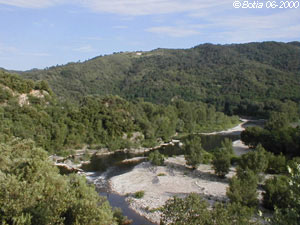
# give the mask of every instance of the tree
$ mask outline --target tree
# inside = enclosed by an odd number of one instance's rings
[[[193,169],[196,169],[197,167],[201,162],[202,158],[201,155],[202,157],[201,151],[202,153],[203,149],[201,145],[201,140],[200,136],[196,135],[193,135],[188,138],[185,143],[185,158],[187,162],[187,166],[188,165],[192,166]]]
[[[267,153],[263,147],[259,144],[254,151],[249,152],[246,154],[242,155],[240,160],[239,161],[239,167],[244,170],[249,169],[253,171],[253,172],[257,174],[258,173],[263,172],[267,169],[268,165],[268,158]]]
[[[272,178],[267,180],[262,188],[266,191],[263,194],[263,203],[264,207],[272,210],[276,207],[280,208],[284,208],[288,207],[290,198],[290,195],[288,181],[288,177],[284,176],[276,176]]]
[[[288,119],[288,115],[287,113],[277,112],[271,112],[270,117],[265,126],[266,129],[269,130],[276,130],[280,128],[281,129],[285,128],[289,125],[290,119],[289,117]]]
[[[210,213],[208,209],[208,203],[197,194],[193,193],[184,198],[184,199],[176,197],[176,196],[168,200],[162,208],[161,224],[178,225],[176,224],[185,225],[202,225],[207,224],[210,220]]]
[[[273,174],[282,174],[287,172],[286,158],[282,153],[279,155],[274,155],[273,153],[269,153],[268,156],[268,165],[267,172]]]
[[[68,225],[83,224],[92,225],[97,224],[101,225],[112,224],[116,225],[112,210],[105,198],[99,196],[95,189],[87,184],[85,178],[76,175],[66,176],[60,175],[58,169],[48,159],[47,153],[42,148],[36,148],[34,142],[29,140],[24,140],[14,139],[5,144],[0,144],[0,153],[1,157],[0,170],[0,224],[18,224],[23,225],[38,224],[42,225],[55,224],[63,224]]]
[[[183,198],[174,197],[168,200],[165,204],[161,209],[162,214],[161,219],[161,225],[169,224],[170,225],[236,225],[250,225],[259,224],[259,223],[252,221],[253,210],[247,207],[243,206],[239,204],[228,204],[216,203],[212,209],[208,209],[208,203],[199,195],[194,193],[190,193],[187,197]]]
[[[234,155],[233,147],[232,144],[232,140],[228,138],[225,138],[221,143],[221,148],[225,150],[225,152],[229,154],[230,155]]]
[[[159,154],[161,153],[157,150],[155,151],[150,153],[149,155],[149,159],[152,164],[158,166],[163,166],[164,164],[164,158],[165,158],[163,154]]]
[[[255,148],[261,140],[262,138],[262,134],[264,133],[264,129],[260,127],[256,126],[252,127],[249,127],[241,133],[241,140],[247,145],[251,148]]]
[[[288,202],[288,207],[282,208],[277,208],[276,207],[274,216],[272,219],[273,224],[279,225],[283,225],[287,224],[292,225],[299,225],[300,217],[300,168],[300,164],[299,163],[295,163],[294,167],[289,167],[288,188],[290,192],[290,198]]]
[[[238,203],[244,206],[252,207],[256,207],[258,204],[258,194],[257,192],[258,178],[254,172],[248,169],[245,170],[245,171],[239,168],[238,175],[233,177],[230,181],[229,184],[229,188],[228,188],[226,193],[228,197],[232,203]]]
[[[218,151],[217,151],[214,156],[215,156],[214,160],[212,162],[213,167],[216,175],[222,178],[224,178],[227,173],[229,172],[230,166],[230,156],[227,152],[227,151],[222,149]]]

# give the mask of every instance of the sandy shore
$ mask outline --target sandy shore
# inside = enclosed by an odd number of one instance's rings
[[[211,203],[215,201],[227,201],[226,193],[226,189],[228,186],[228,178],[232,177],[235,173],[235,169],[231,168],[230,172],[225,179],[221,179],[214,175],[214,172],[210,165],[200,165],[198,169],[194,171],[185,167],[185,160],[183,156],[177,157],[166,159],[166,166],[162,167],[154,167],[148,162],[144,162],[138,165],[130,172],[112,178],[109,180],[112,191],[122,195],[128,195],[127,201],[129,202],[131,208],[154,223],[159,223],[160,217],[160,212],[152,210],[162,206],[167,200],[173,196],[178,196],[183,197],[190,193],[194,192],[200,194]],[[140,199],[137,199],[131,196],[138,191],[145,191],[144,197]]]
[[[242,121],[241,123],[234,127],[227,130],[220,131],[216,132],[206,133],[201,133],[199,134],[206,135],[211,135],[222,134],[226,134],[236,132],[241,132],[245,130],[246,129],[242,126],[249,121],[251,120],[244,119],[240,119],[240,121]]]
[[[162,167],[157,167],[153,166],[148,162],[144,162],[138,165],[130,172],[114,177],[109,180],[111,190],[121,195],[128,195],[127,200],[131,208],[154,223],[159,224],[160,214],[156,209],[164,205],[167,200],[173,196],[183,197],[192,192],[201,194],[206,200],[212,204],[216,201],[228,201],[226,194],[226,190],[228,186],[228,179],[235,175],[235,168],[231,168],[225,179],[221,179],[216,176],[211,166],[202,164],[195,171],[185,167],[185,160],[183,156],[177,156],[179,157],[168,158],[165,162],[166,166]],[[233,141],[233,148],[236,155],[239,156],[246,153],[251,150],[247,146],[243,144],[241,140]],[[225,134],[235,132],[240,132],[245,129],[242,125],[249,121],[245,119],[241,119],[242,123],[233,128],[224,131],[208,133],[202,133],[206,135]],[[144,191],[145,193],[144,197],[140,199],[134,198],[133,194],[139,191]]]
[[[233,142],[233,146],[234,152],[237,156],[240,156],[247,153],[247,152],[251,151],[248,146],[244,144],[241,140],[237,140]]]

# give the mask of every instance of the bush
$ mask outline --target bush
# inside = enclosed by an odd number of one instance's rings
[[[258,194],[257,192],[258,178],[254,172],[248,169],[247,170],[243,170],[239,168],[237,176],[233,177],[230,181],[229,183],[229,187],[226,194],[232,203],[236,203],[240,204],[244,206],[252,207],[256,207],[258,204]]]
[[[212,209],[208,209],[208,203],[199,195],[194,193],[190,193],[186,198],[182,198],[174,197],[168,200],[165,204],[160,210],[162,213],[161,220],[160,224],[163,225],[167,224],[172,225],[216,225],[214,224],[223,225],[252,225],[259,224],[250,220],[253,214],[253,210],[247,207],[245,207],[239,204],[228,204],[216,203]]]
[[[268,165],[267,172],[273,174],[279,174],[286,173],[287,171],[286,159],[284,155],[281,154],[277,156],[271,153],[270,153],[268,161]]]
[[[299,225],[300,217],[300,188],[299,190],[300,184],[300,164],[296,162],[293,166],[288,168],[288,180],[290,196],[288,203],[288,207],[282,208],[276,208],[275,211],[274,215],[272,219],[272,224],[281,225],[289,224],[290,225]]]
[[[204,150],[201,150],[201,163],[206,164],[210,164],[214,158],[213,154],[210,153]]]
[[[232,156],[231,157],[230,161],[231,165],[234,165],[239,164],[240,158],[239,156],[234,155]]]
[[[185,157],[187,165],[193,166],[191,167],[194,169],[196,169],[203,159],[202,155],[204,152],[204,151],[201,144],[201,140],[200,136],[194,135],[195,136],[190,136],[189,139],[186,140],[185,145]]]
[[[163,154],[160,154],[158,150],[155,151],[150,153],[148,159],[149,157],[150,162],[154,165],[159,166],[163,166],[164,164],[164,158],[165,158]]]
[[[241,158],[239,162],[239,167],[244,170],[249,169],[256,173],[264,172],[267,169],[268,165],[268,158],[267,153],[263,147],[259,144],[256,148],[255,150],[241,156]]]
[[[140,199],[144,197],[145,193],[145,191],[137,191],[139,192],[135,192],[134,195],[135,198]]]
[[[164,173],[160,173],[156,176],[166,176],[166,174]]]
[[[275,206],[279,208],[284,208],[288,207],[289,199],[290,196],[289,191],[288,177],[284,176],[276,176],[266,181],[264,187],[263,187],[265,191],[263,194],[263,204],[265,208],[273,210]]]
[[[212,162],[213,167],[216,175],[222,178],[224,178],[229,171],[230,167],[230,156],[226,151],[222,150],[215,153],[215,157],[213,161]]]
[[[234,152],[232,144],[232,140],[228,138],[226,138],[222,141],[221,146],[222,146],[221,148],[225,150],[229,155],[234,155]]]
[[[36,148],[34,142],[27,140],[23,140],[15,139],[6,144],[1,143],[0,148],[1,161],[0,166],[0,224],[15,224],[24,225],[37,224],[41,225],[56,224],[67,224],[65,225],[82,224],[90,225],[97,224],[101,225],[110,224],[115,224],[112,210],[107,201],[104,197],[100,197],[93,186],[89,186],[84,177],[73,174],[69,176],[64,176],[60,175],[57,168],[48,159],[48,154],[42,149]]]

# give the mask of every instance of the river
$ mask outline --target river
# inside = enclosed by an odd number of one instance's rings
[[[121,208],[124,215],[133,221],[132,225],[155,225],[138,214],[130,208],[125,200],[126,197],[111,192],[109,186],[108,181],[111,177],[126,173],[130,171],[134,166],[143,161],[149,152],[137,154],[133,154],[121,152],[117,152],[114,154],[93,158],[89,170],[97,171],[99,172],[86,172],[86,176],[89,181],[95,184],[97,190],[100,195],[107,197],[108,200],[111,206]],[[235,131],[233,132],[224,134],[206,135],[201,135],[202,146],[206,151],[210,151],[221,146],[221,142],[227,137],[233,141],[239,140],[241,131]],[[158,150],[162,153],[169,156],[182,154],[182,150],[178,144],[162,147]],[[259,120],[255,121],[249,121],[242,125],[244,128],[252,126],[262,125],[262,121]],[[136,157],[140,157],[139,160],[122,163],[123,160],[135,158]]]

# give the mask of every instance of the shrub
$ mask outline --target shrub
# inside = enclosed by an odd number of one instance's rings
[[[239,162],[239,167],[244,170],[249,169],[256,173],[264,172],[267,169],[268,165],[268,158],[267,153],[263,147],[259,144],[256,148],[255,150],[241,156],[241,158]]]
[[[193,166],[191,167],[194,169],[198,168],[197,167],[201,162],[203,158],[202,155],[204,152],[204,151],[201,144],[201,138],[198,136],[190,136],[189,139],[186,140],[185,145],[185,157],[187,165]]]
[[[232,156],[231,157],[230,161],[231,165],[234,165],[239,164],[240,158],[239,156],[234,155]]]
[[[216,175],[222,178],[224,178],[229,171],[230,167],[230,157],[228,153],[224,150],[222,150],[215,153],[215,158],[212,162],[213,167]]]
[[[247,170],[243,170],[239,168],[237,176],[234,177],[230,180],[229,187],[226,194],[232,203],[237,203],[243,205],[243,206],[254,207],[258,205],[258,201],[257,196],[258,198],[257,188],[258,182],[258,178],[254,172],[248,169]]]
[[[135,198],[140,199],[144,197],[145,193],[145,191],[137,191],[139,192],[135,192],[134,195]]]
[[[213,154],[210,153],[204,150],[201,150],[201,163],[206,164],[210,164],[214,158]]]
[[[271,153],[270,153],[268,161],[268,165],[267,172],[273,174],[279,174],[286,173],[287,171],[286,159],[284,155],[281,154],[277,156]]]
[[[164,158],[165,158],[163,154],[160,154],[158,150],[155,151],[150,153],[149,155],[149,159],[152,164],[158,166],[163,166],[164,164]]]
[[[160,173],[156,176],[166,176],[166,174],[164,173]]]
[[[159,210],[162,212],[161,220],[160,224],[163,225],[167,224],[172,225],[217,225],[252,225],[259,224],[250,220],[253,214],[253,210],[247,207],[243,206],[239,204],[228,204],[216,203],[212,209],[208,209],[208,203],[199,195],[194,193],[190,193],[186,198],[182,198],[174,197],[166,201],[165,205]]]
[[[276,176],[266,181],[264,187],[265,192],[263,194],[263,204],[265,208],[271,209],[273,210],[275,206],[281,208],[289,207],[288,206],[289,199],[290,195],[289,192],[288,177],[284,176]]]

